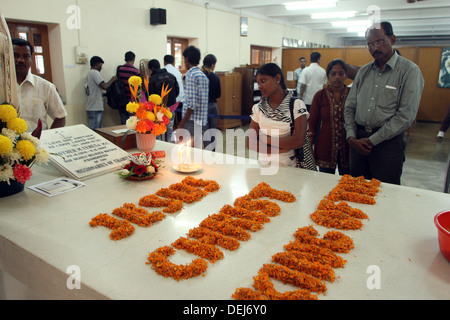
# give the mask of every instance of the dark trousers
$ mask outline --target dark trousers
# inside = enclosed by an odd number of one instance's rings
[[[348,167],[342,167],[340,163],[341,154],[339,152],[338,157],[338,161],[337,168],[340,176],[349,174],[350,170]],[[328,168],[320,167],[319,165],[319,172],[334,174],[335,174],[336,170],[336,168],[330,169],[332,168]]]
[[[352,148],[350,148],[350,175],[355,177],[362,176],[368,180],[374,178],[383,182],[400,185],[403,165],[405,160],[406,138],[406,133],[404,132],[389,140],[383,142],[373,147],[371,153],[367,156],[361,155]],[[363,130],[357,129],[357,138],[368,137],[373,133],[367,133]]]
[[[449,103],[445,117],[441,124],[440,131],[445,132],[447,131],[450,125],[450,105]]]

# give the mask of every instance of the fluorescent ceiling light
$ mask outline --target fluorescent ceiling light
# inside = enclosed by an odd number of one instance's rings
[[[347,18],[354,17],[356,13],[356,11],[343,11],[339,12],[326,12],[312,13],[311,16],[312,19],[324,19],[339,18],[343,19]]]
[[[358,33],[364,32],[368,29],[365,27],[348,27],[347,30],[347,32]]]
[[[371,25],[371,21],[369,20],[355,20],[351,21],[337,21],[331,22],[332,26],[335,27],[339,28],[340,27],[354,27],[367,28]]]
[[[336,7],[336,4],[337,0],[311,0],[309,1],[300,1],[284,3],[286,10],[295,10],[308,9],[327,8],[332,7]]]

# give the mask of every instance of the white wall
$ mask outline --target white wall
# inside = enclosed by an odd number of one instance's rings
[[[82,46],[87,48],[89,56],[99,55],[105,62],[101,73],[106,82],[113,76],[117,65],[124,63],[124,52],[131,50],[136,54],[136,67],[140,59],[157,59],[161,61],[166,52],[166,39],[168,35],[190,39],[190,43],[199,47],[203,56],[211,52],[219,59],[215,71],[232,71],[234,67],[250,63],[250,45],[272,47],[274,61],[281,66],[281,43],[283,37],[299,39],[335,46],[340,44],[337,39],[260,18],[248,17],[248,37],[240,37],[240,14],[212,7],[208,8],[201,4],[179,0],[125,0],[3,0],[0,9],[5,18],[37,23],[44,23],[48,25],[51,48],[52,69],[54,82],[62,96],[68,112],[67,125],[82,123],[87,124],[85,109],[84,81],[90,65],[75,64],[75,46]],[[149,11],[151,7],[163,8],[167,10],[167,25],[150,26]],[[117,112],[105,106],[104,126],[120,124]],[[71,28],[74,14],[67,9],[76,4],[80,9],[81,29]]]

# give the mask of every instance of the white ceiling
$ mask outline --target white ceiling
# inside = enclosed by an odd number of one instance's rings
[[[393,24],[394,33],[397,37],[397,44],[412,45],[422,44],[437,45],[450,45],[450,0],[339,0],[335,8],[317,9],[306,9],[291,11],[285,9],[284,2],[296,2],[289,0],[213,0],[204,2],[206,6],[212,6],[228,9],[238,13],[242,16],[249,15],[262,17],[276,21],[324,33],[342,40],[342,45],[351,45],[364,44],[364,39],[355,32],[351,33],[347,32],[347,27],[333,27],[330,22],[340,20],[348,21],[349,25],[353,20],[375,19],[379,16],[380,21],[389,21]],[[343,19],[311,20],[311,13],[320,12],[331,12],[333,11],[339,12],[346,11],[356,11],[356,17]]]

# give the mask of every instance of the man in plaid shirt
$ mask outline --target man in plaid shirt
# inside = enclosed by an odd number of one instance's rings
[[[177,129],[184,129],[188,130],[191,136],[191,144],[197,148],[202,148],[202,142],[203,134],[207,127],[208,111],[209,81],[205,74],[201,70],[198,65],[199,65],[201,55],[199,49],[193,46],[189,46],[183,51],[183,55],[188,72],[184,75],[184,83],[185,99],[182,110],[182,118]]]

